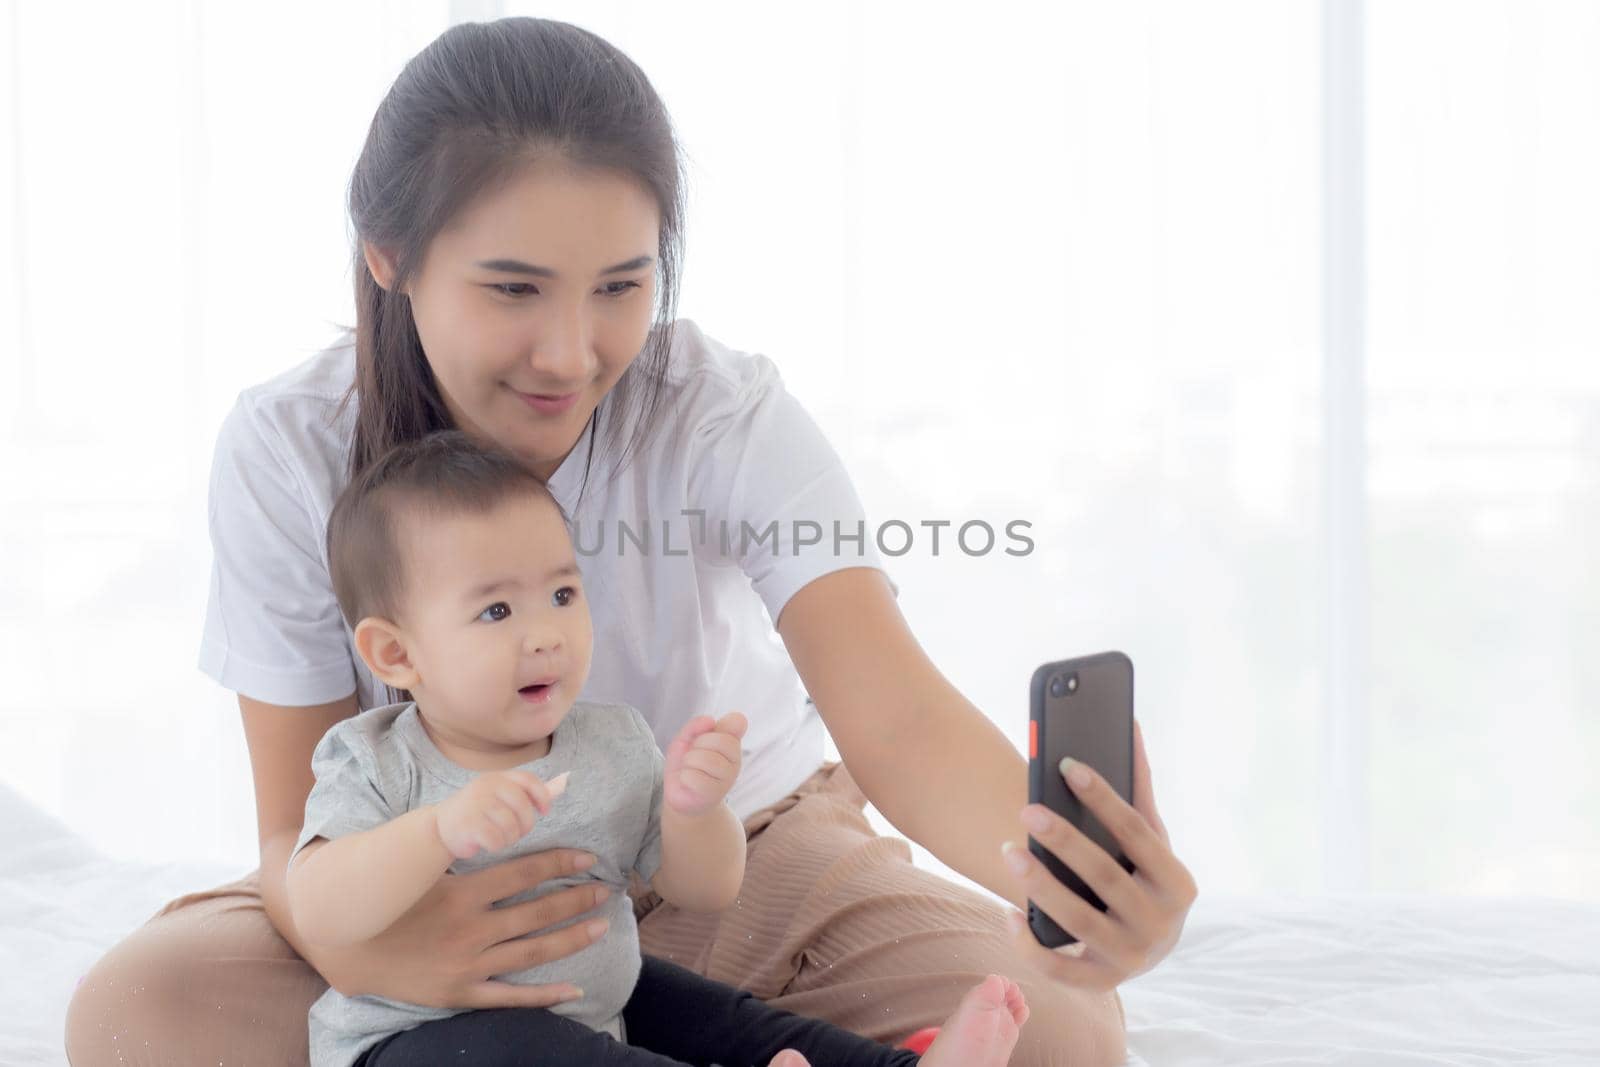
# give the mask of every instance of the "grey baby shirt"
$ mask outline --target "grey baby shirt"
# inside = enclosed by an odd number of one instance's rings
[[[495,978],[519,984],[573,983],[585,996],[548,1009],[624,1040],[619,1016],[637,981],[641,963],[637,928],[628,891],[630,870],[648,882],[661,863],[660,817],[664,760],[648,725],[632,706],[578,700],[556,728],[548,754],[521,766],[546,781],[571,771],[566,789],[526,836],[507,849],[452,862],[448,872],[459,875],[549,848],[576,848],[596,855],[591,869],[548,881],[495,904],[505,908],[570,886],[599,880],[613,891],[595,911],[551,926],[550,930],[603,916],[611,922],[604,938],[573,955]],[[304,825],[290,859],[316,837],[332,839],[372,828],[420,806],[436,803],[457,792],[480,773],[459,767],[443,755],[423,729],[414,701],[373,708],[336,724],[322,738],[311,757],[315,781],[307,800]],[[311,1067],[348,1067],[368,1048],[393,1033],[457,1014],[456,1010],[410,1004],[375,995],[347,996],[330,987],[311,1007],[308,1018]]]

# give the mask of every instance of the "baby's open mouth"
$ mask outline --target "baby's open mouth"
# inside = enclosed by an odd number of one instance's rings
[[[518,692],[525,696],[536,696],[541,695],[553,687],[557,683],[553,680],[548,682],[531,684],[520,688]]]

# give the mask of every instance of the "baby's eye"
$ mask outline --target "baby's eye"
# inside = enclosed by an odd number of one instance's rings
[[[502,613],[494,616],[490,621],[502,621],[510,615],[510,610],[508,605],[503,602],[497,602],[484,610],[478,617],[480,619],[501,609]]]
[[[557,607],[564,607],[571,603],[577,596],[577,591],[574,587],[568,586],[559,588],[554,594],[552,598]]]

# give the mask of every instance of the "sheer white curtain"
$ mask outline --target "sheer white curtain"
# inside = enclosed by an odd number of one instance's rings
[[[1583,4],[1385,0],[1357,19],[1361,227],[1360,405],[1324,404],[1324,9],[1316,0],[1043,5],[811,4],[803,12],[740,4],[506,3],[88,6],[21,2],[0,25],[3,202],[0,317],[0,584],[0,779],[116,855],[256,857],[249,768],[234,701],[193,668],[209,561],[203,498],[213,432],[237,391],[301,359],[351,318],[343,189],[374,107],[400,66],[454,19],[532,14],[580,23],[628,51],[663,94],[689,155],[691,195],[683,313],[729,344],[770,355],[844,455],[875,523],[909,523],[912,549],[891,562],[914,630],[945,673],[1020,744],[1028,674],[1042,660],[1114,647],[1131,654],[1159,800],[1177,848],[1208,892],[1391,890],[1596,894],[1600,889],[1600,790],[1581,773],[1600,751],[1594,690],[1600,587],[1596,572],[1600,238],[1596,8]],[[1329,531],[1347,516],[1324,511],[1326,427],[1344,411],[1362,447],[1354,618],[1329,626]],[[968,520],[1031,522],[1032,553],[966,555],[954,531]],[[1342,703],[1326,669],[1342,633],[1361,654]],[[1327,755],[1337,736],[1360,739],[1348,755]]]

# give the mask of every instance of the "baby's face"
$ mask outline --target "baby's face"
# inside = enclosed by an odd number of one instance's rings
[[[508,500],[485,515],[418,519],[406,532],[408,651],[421,680],[411,689],[433,730],[459,748],[493,757],[526,746],[552,734],[583,688],[590,666],[593,638],[592,623],[568,530],[550,501],[530,495]]]

